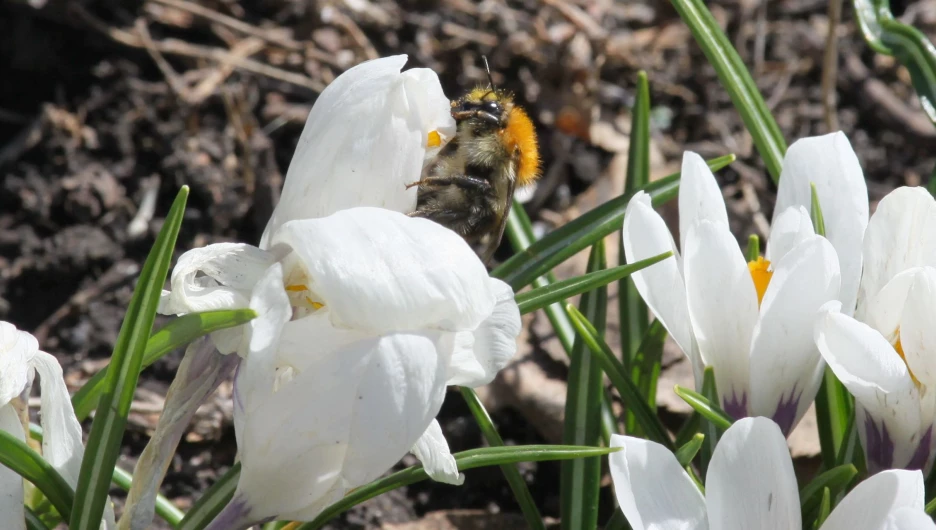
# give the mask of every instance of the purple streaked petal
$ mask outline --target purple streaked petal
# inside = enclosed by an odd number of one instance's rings
[[[930,460],[932,452],[932,444],[933,426],[930,426],[925,432],[919,443],[919,444],[905,468],[909,470],[916,470],[918,469],[926,471],[926,467]]]
[[[797,412],[802,394],[795,386],[788,396],[782,396],[772,417],[772,418],[778,425],[785,436],[789,435],[795,425],[797,419]]]
[[[749,416],[748,407],[748,397],[746,393],[742,393],[740,397],[733,391],[730,397],[725,396],[721,397],[723,402],[722,406],[724,411],[735,420],[741,419]]]
[[[879,471],[893,468],[893,460],[895,447],[885,424],[875,422],[870,415],[866,415],[864,424],[865,434],[864,444],[869,473],[873,474]]]

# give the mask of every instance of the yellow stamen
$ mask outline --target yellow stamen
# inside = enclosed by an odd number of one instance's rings
[[[427,147],[431,148],[433,147],[437,147],[441,145],[441,137],[438,131],[435,130],[428,132]]]
[[[904,353],[900,339],[899,328],[896,333],[897,339],[894,345],[894,349],[904,362],[907,365],[908,371],[913,382],[918,388],[922,386],[920,381],[916,377],[910,369],[909,365],[907,362],[905,353]]]
[[[310,297],[306,296],[305,298],[305,302],[312,307],[312,308],[317,310],[325,306],[324,305],[324,304],[317,302],[313,301]]]
[[[760,256],[755,260],[748,262],[749,270],[756,290],[758,302],[758,306],[760,306],[774,271],[770,270],[771,262]]]
[[[309,290],[307,286],[302,284],[296,284],[294,285],[287,285],[285,288],[286,291],[293,292],[300,292]]]

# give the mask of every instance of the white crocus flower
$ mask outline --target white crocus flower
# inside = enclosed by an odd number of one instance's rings
[[[272,264],[257,275],[249,271],[238,278],[253,285],[250,304],[260,316],[249,324],[238,351],[245,359],[239,368],[235,386],[235,427],[242,466],[237,494],[211,528],[236,528],[271,517],[308,521],[347,491],[377,478],[411,449],[434,478],[452,483],[462,482],[435,418],[449,384],[476,386],[488,383],[515,353],[520,326],[519,313],[510,286],[488,276],[486,269],[468,245],[453,232],[433,222],[378,208],[353,208],[325,218],[287,222],[270,238]],[[216,264],[223,270],[225,255],[237,266],[236,254],[224,254]]]
[[[856,423],[870,469],[904,468],[930,470],[934,455],[933,425],[936,420],[936,328],[932,325],[936,316],[936,202],[924,188],[905,188],[895,189],[881,201],[868,226],[864,241],[864,271],[862,275],[855,319],[839,312],[833,304],[816,325],[816,341],[825,360],[856,400]]]
[[[257,290],[261,278],[275,266],[286,274],[280,286],[292,309],[286,312],[296,321],[314,313],[320,316],[306,322],[322,322],[324,313],[351,340],[357,333],[422,332],[414,323],[461,329],[465,322],[461,309],[478,310],[477,299],[491,306],[472,333],[457,333],[458,344],[439,346],[439,362],[446,367],[450,384],[476,386],[487,383],[515,352],[520,317],[510,288],[485,276],[484,283],[465,283],[464,270],[484,270],[475,256],[459,254],[462,261],[452,264],[448,274],[416,275],[412,259],[418,259],[426,271],[451,259],[437,253],[454,244],[454,234],[446,232],[441,250],[434,250],[418,239],[425,225],[400,220],[389,211],[408,213],[415,209],[417,190],[405,185],[419,179],[422,169],[455,132],[455,123],[436,74],[426,68],[401,71],[407,56],[397,56],[365,62],[343,73],[320,94],[312,108],[287,173],[282,195],[258,247],[230,242],[191,250],[182,256],[171,274],[171,291],[164,291],[159,310],[165,314],[252,307],[262,316],[249,326],[214,333],[211,340],[220,352],[247,356],[256,334],[245,334],[245,329],[272,327],[279,306],[268,300],[272,293]],[[139,461],[121,528],[145,528],[152,519],[156,492],[166,465],[193,412],[234,364],[193,344],[170,390],[162,423]],[[335,217],[352,223],[365,218],[376,223],[358,233],[360,240],[346,240],[352,225],[337,228],[331,251],[314,250],[322,270],[306,269],[297,249],[308,249],[298,239],[305,233],[290,222],[322,218],[360,205],[387,209],[382,213],[361,210],[350,216]],[[409,419],[404,435],[387,447],[393,451],[405,439],[433,478],[455,483],[461,480],[438,425]],[[302,351],[318,360],[342,350],[343,342],[330,343],[326,336],[301,338]],[[393,303],[360,305],[360,297],[394,288]],[[335,394],[314,405],[338,414],[352,404],[335,404],[340,389],[330,385]],[[309,506],[322,502],[315,490],[293,490]],[[370,294],[359,290],[377,277],[384,283]],[[468,300],[449,298],[460,286],[467,289]],[[330,471],[305,467],[303,472],[310,478]],[[416,280],[429,281],[422,291],[411,290]],[[422,424],[423,438],[411,436],[413,426]],[[307,279],[328,278],[329,282],[310,285]],[[292,368],[282,369],[280,378],[295,375]],[[411,377],[435,376],[418,369]],[[430,400],[419,405],[431,410],[436,404]],[[431,378],[431,390],[438,392],[438,380]],[[387,404],[403,405],[388,395]],[[385,328],[368,327],[381,320]],[[477,324],[479,316],[473,313],[469,321]],[[421,358],[417,350],[412,362]]]
[[[83,455],[82,430],[73,409],[60,364],[52,355],[39,350],[37,340],[30,334],[16,329],[14,325],[0,321],[0,429],[25,442],[26,437],[25,410],[35,375],[39,374],[40,390],[40,423],[43,430],[42,455],[73,489],[77,484]],[[3,528],[25,529],[24,506],[24,483],[22,477],[5,467],[0,465],[0,513],[4,522]],[[113,528],[114,516],[109,500],[102,528]]]
[[[795,142],[790,146],[784,159],[774,211],[773,224],[777,223],[781,214],[791,207],[803,207],[809,210],[811,206],[811,185],[815,185],[824,219],[825,234],[835,249],[841,266],[841,290],[839,296],[844,312],[850,314],[854,311],[862,268],[862,256],[861,245],[868,222],[869,210],[867,187],[860,164],[846,136],[841,131],[821,136],[804,138]]]
[[[802,528],[799,492],[792,462],[784,437],[777,425],[767,418],[757,417],[738,420],[726,431],[716,447],[709,465],[703,494],[670,451],[655,442],[612,434],[611,446],[623,449],[609,455],[611,473],[618,502],[633,530],[750,530],[798,530]],[[890,470],[874,475],[856,486],[835,508],[821,527],[822,530],[931,530],[936,526],[924,512],[924,481],[921,471]]]
[[[788,208],[775,219],[764,256],[748,263],[730,230],[724,199],[708,166],[697,154],[688,152],[684,155],[679,196],[680,246],[678,250],[661,216],[653,210],[649,195],[638,193],[629,203],[622,228],[626,260],[631,263],[671,250],[675,256],[634,274],[634,282],[644,301],[692,362],[698,386],[705,366],[713,367],[722,407],[733,417],[762,416],[773,418],[788,434],[812,403],[819,386],[823,365],[811,335],[817,311],[825,302],[838,298],[840,285],[839,262],[830,241],[814,234],[808,212],[802,206]],[[798,156],[799,151],[791,149],[790,157]]]

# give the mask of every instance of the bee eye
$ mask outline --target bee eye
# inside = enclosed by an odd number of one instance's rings
[[[484,111],[492,114],[496,116],[500,113],[500,104],[496,101],[489,101],[484,103],[483,107]]]

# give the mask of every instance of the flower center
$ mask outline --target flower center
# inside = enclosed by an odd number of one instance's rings
[[[904,362],[907,366],[908,372],[913,382],[918,389],[922,389],[922,384],[913,373],[909,366],[907,362],[905,353],[904,353],[900,338],[900,333],[899,328],[895,331],[896,341],[893,345],[894,349]]]
[[[291,303],[294,307],[310,308],[314,310],[320,309],[324,304],[314,301],[310,295],[310,289],[304,284],[292,284],[284,287],[287,292]]]
[[[760,256],[756,260],[748,261],[748,267],[756,290],[759,308],[773,273],[770,269],[771,262]]]
[[[427,144],[426,146],[429,148],[437,147],[441,145],[441,137],[438,131],[434,130],[428,133]]]

